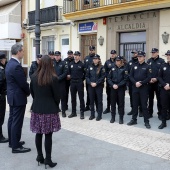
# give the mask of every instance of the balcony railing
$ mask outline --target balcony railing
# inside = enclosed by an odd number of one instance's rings
[[[124,3],[134,1],[139,1],[137,0],[64,0],[63,3],[63,9],[64,7],[63,12],[64,14],[68,13],[73,12],[84,10],[94,8],[105,6],[111,5]]]
[[[40,24],[48,23],[53,22],[61,22],[62,20],[62,7],[57,6],[53,6],[51,7],[40,9]],[[30,11],[29,13],[28,11],[29,25],[30,26],[35,25],[35,11]]]

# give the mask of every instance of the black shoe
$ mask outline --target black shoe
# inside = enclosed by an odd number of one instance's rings
[[[132,110],[128,113],[126,114],[128,115],[132,115],[133,114]]]
[[[139,117],[143,117],[143,113],[141,112],[139,112]]]
[[[39,167],[40,163],[43,164],[44,163],[44,159],[43,155],[38,155],[36,159],[37,163],[38,161],[38,165]]]
[[[97,116],[96,121],[100,121],[102,119],[101,116]]]
[[[84,112],[81,112],[80,115],[80,119],[84,119]]]
[[[68,117],[68,118],[77,117],[77,114],[75,113],[71,113]]]
[[[119,124],[123,124],[124,123],[123,119],[119,119]]]
[[[168,126],[167,125],[166,123],[161,123],[161,124],[158,128],[158,129],[162,129]]]
[[[52,168],[56,166],[57,164],[58,163],[54,163],[50,160],[46,159],[44,160],[45,168],[46,169],[48,168],[46,166],[48,165]]]
[[[8,138],[5,138],[3,135],[0,139],[0,143],[5,143],[9,142]]]
[[[30,152],[32,150],[29,148],[24,148],[23,146],[21,147],[16,149],[12,149],[12,153],[23,153]]]
[[[96,116],[92,115],[89,117],[89,120],[93,120],[95,117]]]
[[[25,141],[21,141],[19,142],[20,146],[23,146],[25,143]],[[9,145],[10,148],[13,148],[11,147],[13,146]]]
[[[66,117],[66,114],[64,110],[62,113],[62,117]]]
[[[126,124],[130,126],[132,125],[136,125],[137,123],[137,121],[132,119],[129,123]]]
[[[110,112],[110,109],[109,108],[105,108],[107,109],[102,113],[105,114],[106,114]]]
[[[114,123],[115,121],[115,117],[112,117],[110,121],[110,123]]]
[[[90,107],[88,106],[86,106],[84,112],[85,110],[85,112],[90,110]]]
[[[146,128],[148,129],[152,128],[151,127],[149,123],[145,123]]]

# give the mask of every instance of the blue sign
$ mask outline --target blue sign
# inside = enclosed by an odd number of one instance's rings
[[[85,23],[79,23],[79,31],[78,29],[79,33],[92,32],[97,32],[97,26],[98,26],[96,22],[89,22]]]

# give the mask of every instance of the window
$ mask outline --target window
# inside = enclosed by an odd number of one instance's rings
[[[69,38],[64,38],[66,39],[62,39],[62,45],[69,45]]]
[[[48,51],[54,51],[54,41],[49,41],[47,42],[48,44]]]

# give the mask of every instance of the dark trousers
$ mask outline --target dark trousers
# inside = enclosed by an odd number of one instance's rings
[[[69,94],[70,84],[70,80],[66,80],[65,84],[66,82],[66,106],[68,109],[68,104]]]
[[[60,94],[61,106],[62,112],[65,112],[66,110],[66,84],[65,79],[64,81],[60,81],[59,83],[60,89]]]
[[[9,145],[13,146],[12,147],[12,149],[15,149],[20,147],[19,142],[21,138],[22,129],[23,123],[25,112],[26,105],[22,106],[10,106],[10,112],[8,122],[8,129]]]
[[[86,92],[87,96],[86,103],[86,107],[89,107],[90,103],[89,92],[88,88],[88,84],[86,82]]]
[[[118,105],[118,110],[120,117],[123,117],[124,115],[125,110],[124,112],[125,104],[125,88],[127,87],[118,87],[120,88],[116,89],[111,88],[111,112],[112,116],[115,116],[116,114],[116,102]]]
[[[72,109],[72,113],[76,113],[76,103],[77,105],[76,99],[77,91],[78,93],[78,94],[80,102],[80,111],[83,112],[84,112],[85,107],[84,98],[84,85],[83,81],[76,82],[72,82],[72,80],[70,86],[71,95]]]
[[[132,90],[132,96],[133,106],[132,111],[133,113],[132,118],[133,120],[137,120],[138,112],[138,108],[140,103],[141,105],[142,110],[143,112],[144,122],[147,123],[149,122],[148,116],[149,117],[147,108],[148,96],[148,85],[142,85],[142,86],[138,88],[133,85]]]
[[[149,95],[148,108],[148,112],[151,114],[153,114],[154,98],[155,93],[156,94],[157,102],[158,115],[159,114],[161,113],[161,107],[160,96],[160,92],[159,88],[158,83],[154,83],[152,84],[153,83],[149,84]]]
[[[3,135],[2,130],[2,126],[4,122],[5,117],[6,105],[6,96],[4,96],[2,97],[1,95],[0,100],[0,139]]]
[[[110,109],[111,101],[111,88],[109,84],[107,83],[106,82],[106,87],[107,101],[107,108]]]
[[[97,108],[98,116],[102,116],[103,108],[103,85],[98,85],[95,87],[90,86],[92,85],[88,85],[88,88],[90,100],[90,106],[91,114],[94,115],[95,113],[94,104],[97,98],[97,106],[96,106]]]
[[[44,143],[46,155],[46,159],[51,160],[52,145],[52,133],[48,133],[50,134],[45,134],[45,141]],[[35,138],[35,142],[38,156],[42,156],[43,155],[42,148],[42,140],[43,134],[36,134]]]
[[[161,111],[162,121],[165,122],[166,122],[167,112],[168,109],[169,111],[170,101],[170,90],[166,90],[162,88],[161,87],[160,96],[161,104],[162,108]]]
[[[130,103],[131,109],[133,105],[132,98],[132,85],[133,85],[130,80],[128,85],[129,89],[129,93],[130,99]]]

